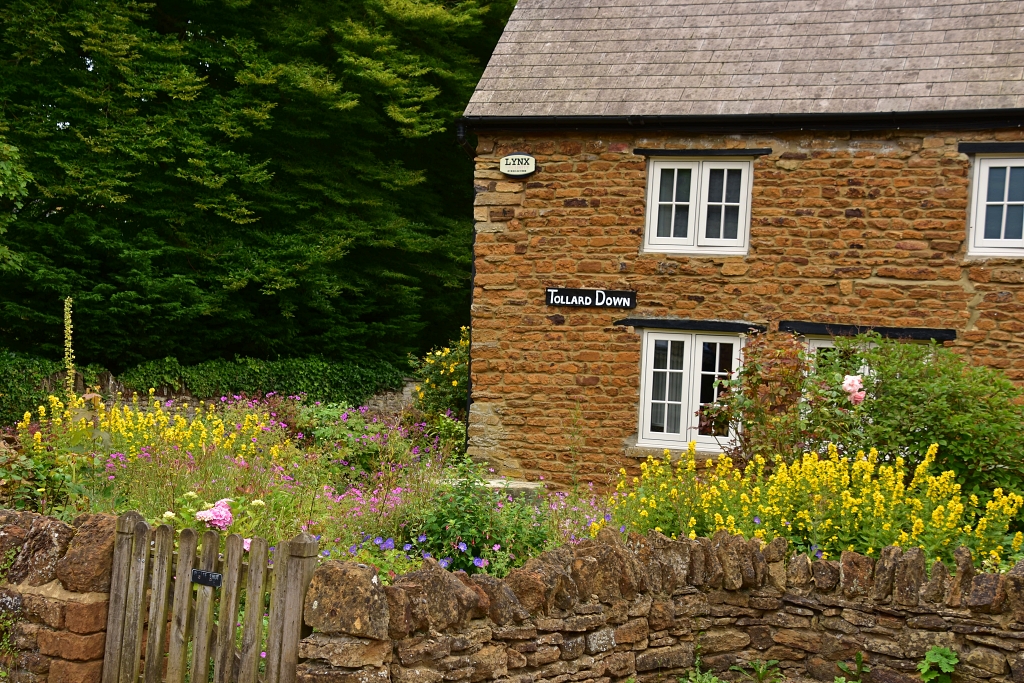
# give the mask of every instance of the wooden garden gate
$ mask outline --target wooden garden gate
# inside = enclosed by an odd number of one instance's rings
[[[317,563],[318,541],[305,533],[276,545],[271,562],[269,544],[264,538],[252,538],[247,560],[240,535],[227,535],[222,555],[220,533],[206,530],[201,537],[192,529],[181,530],[175,552],[175,532],[166,524],[152,529],[138,513],[130,512],[118,518],[102,677],[102,683],[208,683],[212,679],[213,683],[291,683],[295,681],[304,597]],[[269,603],[268,628],[263,629]],[[239,609],[244,603],[243,617],[239,622]]]

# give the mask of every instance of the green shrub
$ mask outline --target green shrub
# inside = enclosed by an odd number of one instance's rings
[[[183,366],[174,358],[151,361],[128,370],[119,377],[128,391],[144,393],[150,388],[167,386],[177,391],[187,388],[195,397],[207,398],[244,393],[250,395],[260,393],[305,394],[309,401],[358,405],[380,392],[402,387],[403,373],[393,365],[384,361],[361,363],[330,361],[320,357],[310,357],[270,361],[248,358],[209,361],[193,366]]]
[[[816,358],[809,357],[791,336],[776,333],[754,336],[744,349],[744,364],[718,406],[713,407],[714,419],[728,419],[741,435],[731,455],[748,459],[757,454],[791,461],[807,451],[825,452],[826,443],[833,442],[847,456],[876,447],[883,462],[902,457],[913,467],[922,461],[931,443],[939,444],[935,470],[954,470],[964,493],[988,497],[995,488],[1024,491],[1024,473],[1019,466],[1024,459],[1024,392],[997,370],[969,365],[961,356],[937,344],[912,344],[870,335],[835,339],[835,349],[819,350]],[[864,392],[855,403],[842,386],[846,376],[859,376]]]
[[[468,328],[463,327],[459,339],[446,347],[429,351],[420,363],[417,375],[420,383],[417,387],[417,404],[424,412],[434,414],[447,412],[460,419],[465,419],[468,398],[469,376],[469,353],[470,341]]]
[[[20,419],[26,411],[34,410],[38,406],[46,403],[47,392],[42,389],[42,383],[51,375],[62,369],[61,363],[45,359],[0,349],[0,425],[11,425]]]

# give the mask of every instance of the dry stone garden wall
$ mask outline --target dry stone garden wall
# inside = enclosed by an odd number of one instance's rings
[[[5,671],[11,683],[99,683],[102,670],[116,518],[110,515],[83,515],[70,524],[34,513],[0,510],[0,561],[5,565],[13,559],[0,586],[0,647],[0,670]]]
[[[932,645],[949,646],[961,654],[957,683],[1024,683],[1024,562],[1008,574],[975,573],[968,549],[956,552],[956,567],[928,563],[920,549],[885,548],[877,561],[850,551],[837,561],[791,556],[782,538],[766,546],[721,532],[712,539],[674,541],[659,534],[631,537],[626,545],[607,529],[595,540],[545,553],[503,578],[447,572],[433,561],[383,587],[373,567],[348,562],[327,562],[315,572],[305,603],[305,623],[316,630],[301,642],[299,680],[303,683],[423,683],[498,681],[502,683],[608,683],[634,677],[640,683],[673,679],[691,669],[698,651],[705,666],[730,677],[729,666],[747,661],[776,659],[789,678],[809,677],[829,681],[841,674],[834,662],[851,659],[859,650],[873,666],[872,683],[911,683],[916,663]]]

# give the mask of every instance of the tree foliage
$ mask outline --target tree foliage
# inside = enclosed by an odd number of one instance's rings
[[[300,0],[284,3],[237,0],[93,0],[9,0],[0,6],[0,336],[10,348],[59,355],[61,297],[75,297],[78,357],[119,370],[139,362],[173,355],[186,364],[237,354],[263,358],[374,353],[396,359],[454,336],[467,314],[472,162],[457,145],[451,124],[461,112],[513,4],[512,0]]]

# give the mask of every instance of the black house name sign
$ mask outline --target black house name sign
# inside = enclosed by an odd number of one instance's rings
[[[626,291],[591,289],[547,288],[545,300],[547,305],[558,306],[590,307],[605,308],[635,308],[637,304],[637,291]]]

